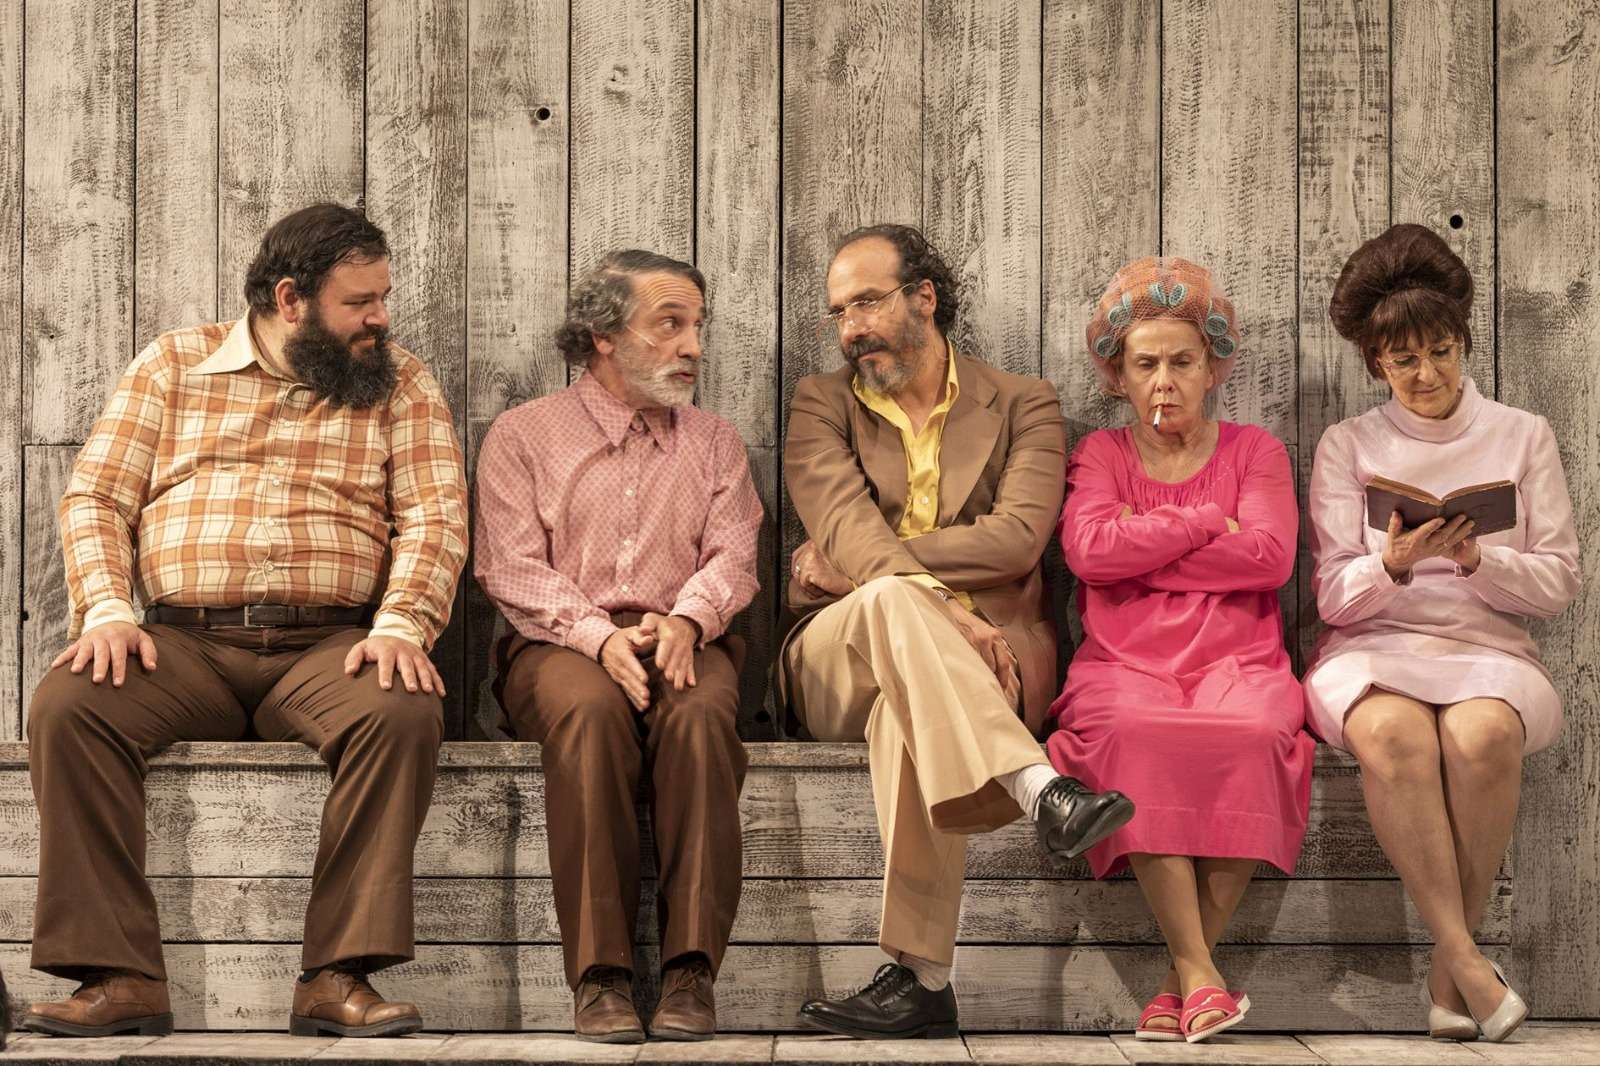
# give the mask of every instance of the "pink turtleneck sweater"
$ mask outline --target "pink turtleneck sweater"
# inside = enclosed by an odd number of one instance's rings
[[[1503,699],[1520,713],[1525,729],[1525,753],[1551,744],[1562,728],[1561,701],[1542,665],[1526,620],[1561,614],[1579,590],[1578,546],[1566,484],[1553,432],[1543,417],[1484,398],[1469,377],[1456,410],[1444,420],[1417,416],[1395,400],[1329,428],[1318,445],[1309,492],[1314,591],[1326,631],[1320,636],[1306,680],[1309,725],[1329,743],[1342,747],[1344,715],[1373,685],[1440,706],[1482,696]],[[1418,563],[1406,585],[1393,582],[1381,562],[1387,534],[1366,526],[1365,484],[1379,475],[1416,485],[1440,497],[1460,487],[1505,479],[1517,485],[1519,521],[1515,529],[1479,538],[1482,562],[1468,575],[1444,558]]]

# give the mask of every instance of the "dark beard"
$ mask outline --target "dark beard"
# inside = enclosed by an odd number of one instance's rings
[[[298,331],[285,341],[284,354],[299,380],[320,398],[326,399],[333,407],[370,408],[389,398],[397,379],[397,371],[389,355],[387,329],[366,330],[345,343],[327,329],[314,303],[310,304]],[[362,358],[353,351],[354,343],[368,337],[376,338],[370,355]]]

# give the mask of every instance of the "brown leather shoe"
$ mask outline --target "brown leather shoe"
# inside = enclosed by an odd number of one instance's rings
[[[21,1022],[22,1028],[38,1033],[62,1036],[98,1037],[129,1033],[141,1035],[166,1035],[174,1031],[167,982],[124,970],[109,970],[91,973],[68,1000],[33,1004]]]
[[[324,968],[310,981],[296,979],[291,1010],[290,1033],[297,1036],[314,1036],[326,1033],[349,1037],[399,1036],[419,1031],[424,1026],[420,1012],[414,1004],[386,1002],[372,987],[363,973],[356,969],[334,966]]]
[[[700,956],[671,964],[663,971],[661,997],[650,1022],[649,1031],[651,1036],[659,1039],[688,1041],[709,1040],[715,1035],[716,1027],[714,980],[708,963]]]
[[[587,970],[574,994],[574,1033],[581,1039],[592,1042],[626,1044],[642,1043],[646,1037],[633,1002],[631,985],[632,974],[618,967],[594,966]]]

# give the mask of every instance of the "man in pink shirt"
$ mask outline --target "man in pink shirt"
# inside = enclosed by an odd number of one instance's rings
[[[756,592],[756,540],[762,514],[739,433],[729,422],[691,405],[702,352],[705,281],[693,266],[654,253],[630,250],[609,254],[574,287],[556,343],[569,364],[584,371],[574,385],[501,414],[484,440],[478,468],[476,575],[515,630],[500,646],[497,693],[518,737],[542,743],[549,853],[567,980],[575,991],[575,1032],[588,1040],[632,1044],[645,1038],[632,998],[634,920],[639,892],[639,847],[634,801],[642,772],[649,774],[659,878],[662,989],[649,1031],[661,1039],[705,1040],[715,1033],[713,983],[729,936],[741,888],[739,796],[747,761],[736,727],[742,645],[725,630]]]

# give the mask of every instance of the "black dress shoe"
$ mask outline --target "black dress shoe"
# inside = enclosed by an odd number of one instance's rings
[[[920,984],[911,969],[890,962],[880,967],[871,983],[852,996],[839,1000],[814,1000],[804,1004],[799,1013],[801,1022],[839,1034],[860,1039],[907,1038],[953,1038],[958,1036],[957,1002],[951,984],[938,991],[930,991]]]
[[[1035,828],[1042,846],[1054,856],[1064,859],[1076,858],[1089,848],[1126,824],[1134,816],[1134,803],[1118,791],[1111,790],[1101,793],[1091,792],[1075,778],[1059,775],[1041,794]]]

